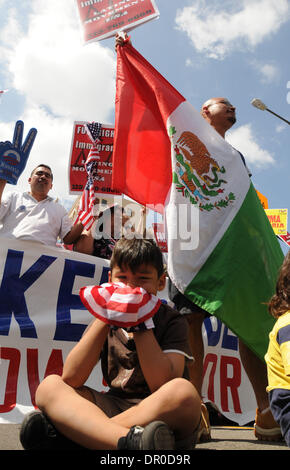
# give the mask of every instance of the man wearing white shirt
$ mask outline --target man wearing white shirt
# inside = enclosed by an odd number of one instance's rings
[[[44,164],[39,164],[32,172],[28,181],[30,185],[30,191],[22,193],[13,192],[9,193],[2,197],[3,192],[6,185],[6,180],[0,178],[0,224],[2,223],[0,230],[0,237],[37,241],[46,245],[55,246],[57,241],[58,237],[66,244],[72,244],[78,239],[84,229],[81,223],[74,225],[68,216],[64,207],[48,195],[49,192],[52,187],[53,175],[50,167]]]

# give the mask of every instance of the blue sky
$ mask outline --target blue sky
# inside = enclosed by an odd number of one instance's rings
[[[259,98],[273,111],[290,120],[290,69],[288,48],[290,43],[290,4],[288,0],[156,0],[160,13],[160,18],[138,27],[130,33],[134,45],[198,110],[209,97],[226,96],[237,107],[237,122],[226,138],[244,154],[256,188],[268,198],[270,208],[290,208],[290,126],[265,111],[260,111],[251,105],[252,98]],[[113,38],[84,46],[75,0],[28,0],[16,1],[0,0],[0,89],[9,89],[0,102],[0,140],[11,140],[16,119],[23,119],[26,129],[37,127],[38,135],[25,170],[18,183],[18,190],[25,190],[30,169],[42,161],[52,165],[55,177],[52,195],[64,200],[72,201],[68,194],[68,166],[73,120],[94,120],[109,124],[114,124],[115,67],[116,61]]]

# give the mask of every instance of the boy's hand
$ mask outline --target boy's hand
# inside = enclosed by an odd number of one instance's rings
[[[24,169],[36,136],[38,130],[31,128],[24,142],[22,145],[24,123],[21,120],[16,122],[12,143],[8,141],[4,142],[0,142],[0,179],[4,179],[9,183],[15,185]]]
[[[127,328],[125,328],[127,332],[140,332],[145,331],[149,329],[153,329],[155,327],[154,322],[152,316],[151,318],[144,322],[140,323],[137,325]]]
[[[147,320],[144,322],[142,322],[137,325],[129,327],[122,327],[125,330],[129,333],[133,333],[140,332],[155,328],[155,326],[152,316],[151,318]],[[120,328],[120,327],[116,326],[111,326],[111,329],[116,330]]]

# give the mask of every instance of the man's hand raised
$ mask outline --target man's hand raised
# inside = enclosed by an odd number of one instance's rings
[[[17,121],[15,125],[14,133],[12,142],[8,141],[0,142],[0,179],[6,180],[9,183],[15,185],[17,182],[26,165],[30,152],[34,142],[37,132],[35,128],[30,129],[23,144],[22,145],[24,124],[22,121]]]

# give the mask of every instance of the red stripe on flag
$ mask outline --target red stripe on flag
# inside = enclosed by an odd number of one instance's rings
[[[115,115],[115,128],[113,158],[112,186],[142,204],[164,204],[167,195],[172,181],[170,140],[167,133],[166,125],[168,117],[185,98],[146,60],[129,43],[118,47],[117,56],[117,81]]]
[[[143,288],[131,288],[125,285],[121,287],[113,283],[108,283],[101,286],[91,286],[80,288],[80,297],[82,302],[89,312],[106,323],[116,326],[126,327],[136,325],[145,321],[150,318],[156,313],[160,306],[161,300],[145,291]],[[124,302],[114,301],[114,295],[116,292],[119,297],[124,297]],[[126,315],[132,316],[132,321],[127,319]],[[119,316],[124,313],[125,317]]]
[[[78,211],[78,215],[75,221],[75,224],[80,221],[83,225],[86,230],[89,230],[93,224],[94,220],[94,215],[93,217],[92,210],[94,205],[95,199],[95,195],[94,184],[92,180],[89,184],[89,188],[85,187],[83,191],[81,200],[80,201]],[[98,150],[93,146],[89,153],[89,154],[85,163],[85,166],[87,170],[87,164],[98,159],[95,157],[99,155]]]

